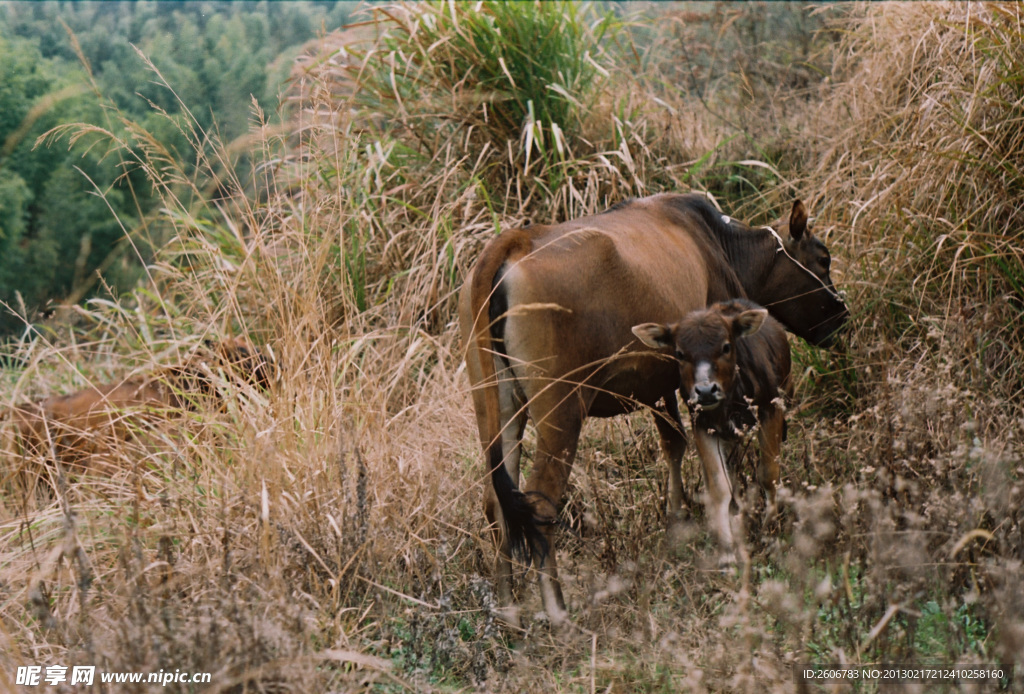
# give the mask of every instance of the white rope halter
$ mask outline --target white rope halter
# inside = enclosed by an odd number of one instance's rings
[[[770,226],[764,226],[759,228],[766,230],[774,237],[778,245],[775,253],[783,253],[799,267],[812,277],[832,296],[840,301],[844,301],[843,297],[837,292],[829,288],[827,284],[819,277],[796,259],[787,251],[783,240],[776,230]],[[731,218],[726,215],[722,215],[722,220],[727,226],[732,222]]]

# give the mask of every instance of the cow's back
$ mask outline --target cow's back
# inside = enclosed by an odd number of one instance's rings
[[[671,322],[693,310],[704,307],[729,268],[718,262],[698,228],[699,219],[685,219],[674,208],[666,208],[664,195],[622,204],[606,212],[557,225],[532,227],[514,233],[529,235],[529,249],[509,258],[500,272],[498,289],[508,310],[503,332],[505,350],[521,376],[565,377],[593,384],[597,402],[591,408],[591,414],[612,414],[622,411],[600,393],[607,391],[648,403],[664,394],[664,384],[674,379],[674,365],[636,342],[630,327],[643,322]]]

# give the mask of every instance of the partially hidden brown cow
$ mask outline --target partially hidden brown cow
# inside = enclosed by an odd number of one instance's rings
[[[645,323],[633,327],[632,331],[646,346],[668,352],[678,363],[680,391],[691,413],[693,433],[704,471],[708,494],[708,511],[722,547],[731,548],[733,544],[729,510],[733,496],[729,468],[741,459],[747,439],[756,432],[760,456],[756,471],[757,482],[765,494],[768,514],[774,514],[779,473],[778,457],[785,434],[785,404],[791,393],[791,357],[789,344],[782,325],[768,315],[767,310],[747,300],[737,299],[692,312],[673,324]]]
[[[183,364],[164,368],[150,374],[129,377],[114,383],[93,386],[68,395],[56,396],[16,406],[4,414],[11,418],[16,439],[25,455],[58,456],[63,464],[87,466],[90,455],[106,449],[117,441],[127,439],[138,425],[137,416],[160,417],[174,410],[190,409],[201,398],[217,395],[216,374],[221,371],[228,377],[266,389],[273,380],[273,360],[244,339],[237,338],[206,345]]]
[[[553,550],[557,517],[585,416],[612,416],[641,407],[656,408],[655,419],[669,473],[667,504],[669,514],[679,514],[682,498],[680,466],[686,443],[675,394],[680,378],[677,363],[637,341],[630,328],[644,322],[667,324],[694,310],[735,297],[748,298],[763,306],[790,331],[816,345],[829,346],[848,317],[848,309],[831,282],[829,250],[808,230],[806,209],[799,200],[778,228],[753,228],[722,215],[703,195],[662,194],[620,203],[603,213],[552,226],[538,225],[507,231],[488,243],[471,272],[460,297],[460,321],[479,432],[492,484],[485,493],[485,512],[498,544],[497,593],[507,619],[518,621],[511,590],[511,553],[521,550],[536,563],[544,606],[552,624],[561,624],[567,618]],[[522,491],[518,487],[522,437],[528,417],[536,429],[537,446],[532,473]]]

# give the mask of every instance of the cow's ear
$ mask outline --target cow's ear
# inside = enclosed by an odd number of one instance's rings
[[[654,323],[644,323],[632,327],[632,332],[646,345],[653,348],[663,348],[671,346],[673,341],[671,330],[668,326]]]
[[[768,314],[767,310],[762,308],[751,309],[739,314],[734,318],[733,323],[734,333],[736,337],[746,337],[755,334],[762,326]]]
[[[791,239],[798,242],[803,236],[807,229],[808,215],[805,207],[801,200],[797,199],[794,203],[790,216],[789,225],[789,234]]]

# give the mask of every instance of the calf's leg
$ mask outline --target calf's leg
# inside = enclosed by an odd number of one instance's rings
[[[707,492],[706,510],[710,526],[720,545],[722,552],[720,563],[731,564],[735,562],[733,531],[731,527],[730,504],[732,500],[732,488],[726,467],[729,454],[728,445],[718,437],[694,426],[694,438],[702,464]]]
[[[776,510],[776,489],[780,475],[779,460],[784,429],[784,413],[779,409],[774,409],[763,418],[758,434],[759,440],[759,460],[756,472],[758,483],[766,496],[766,520],[774,517]]]

